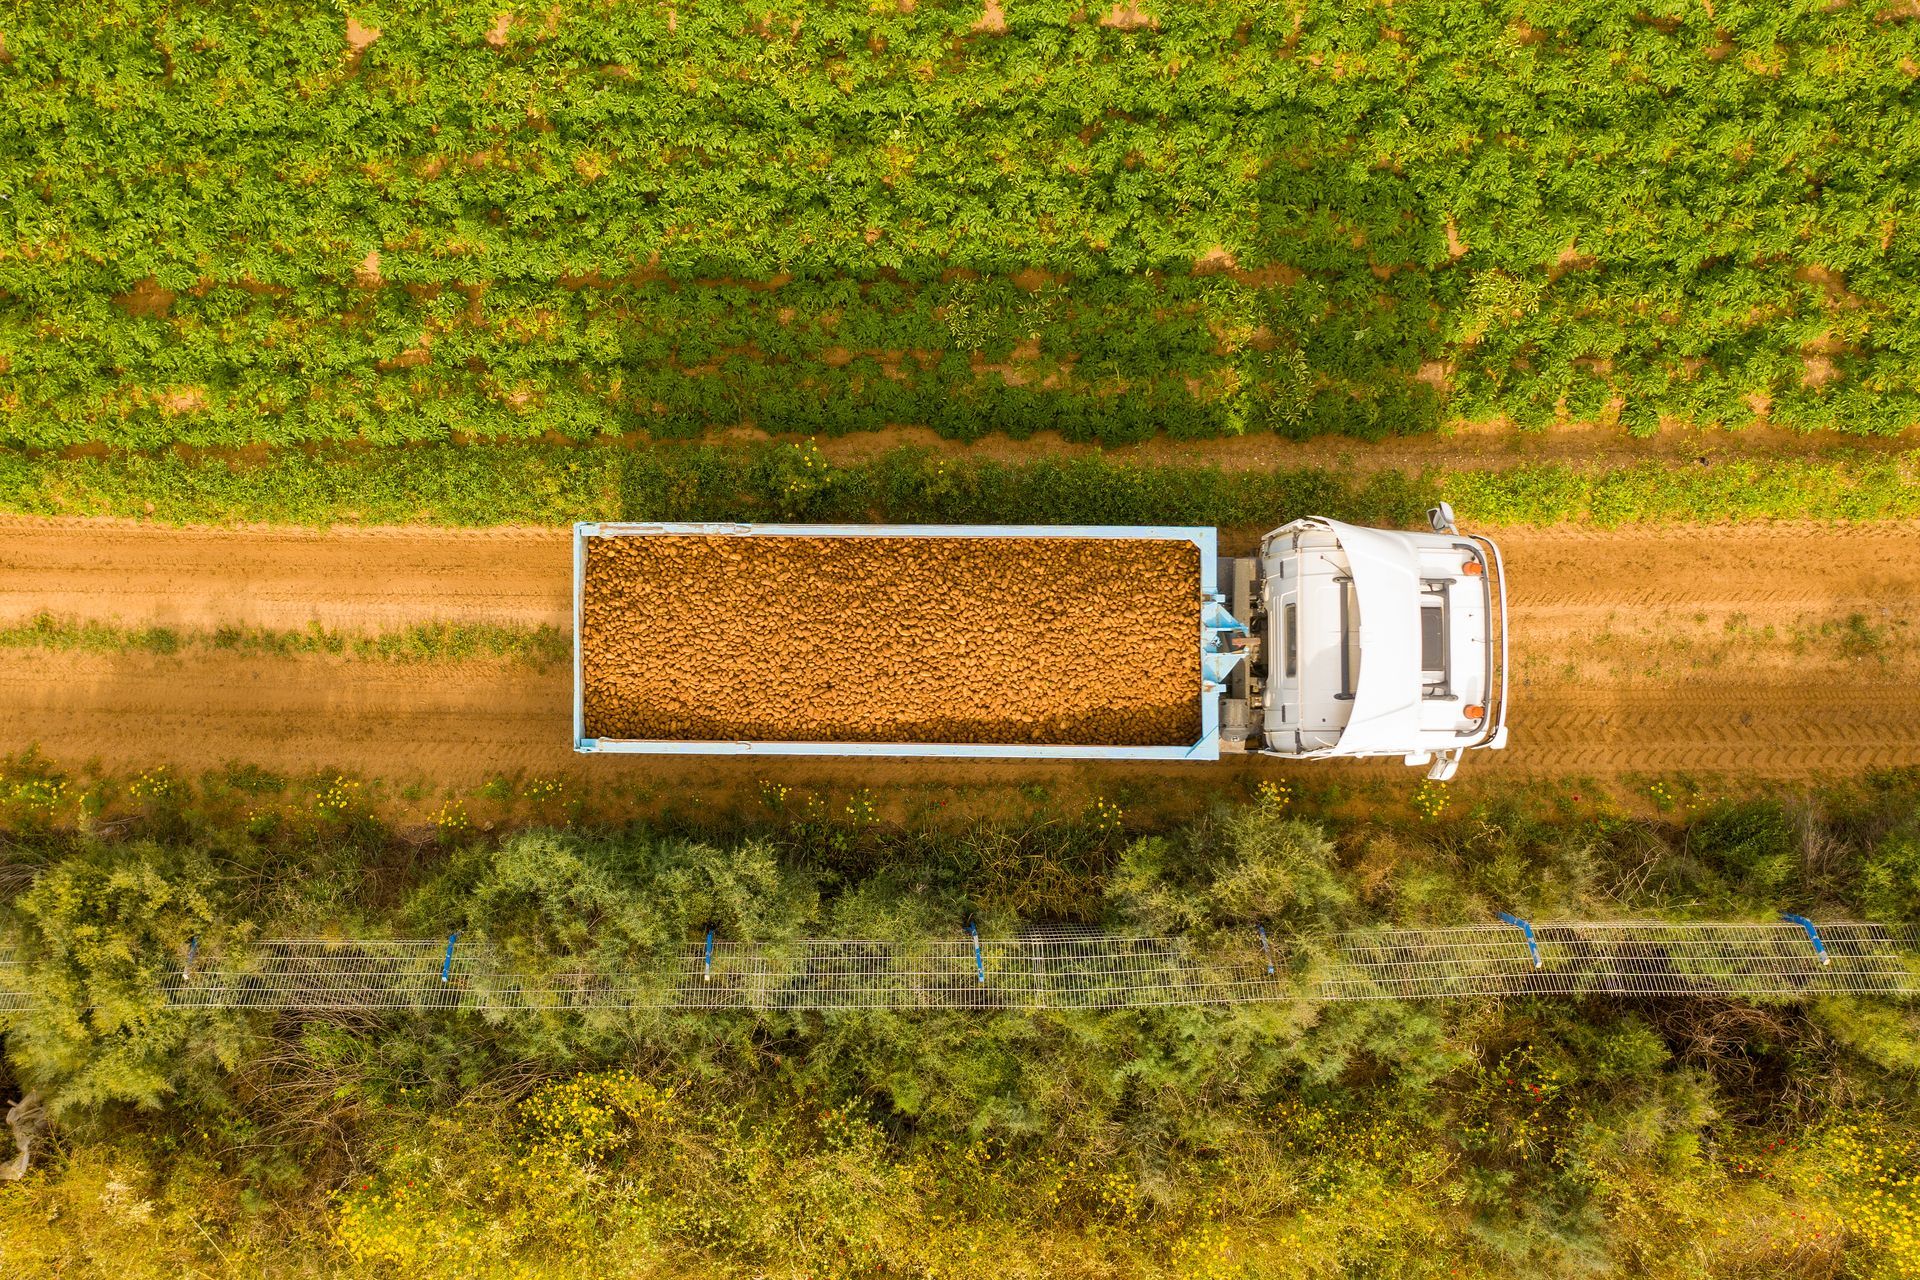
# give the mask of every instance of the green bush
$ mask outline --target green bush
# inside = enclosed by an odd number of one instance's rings
[[[6,1034],[9,1059],[22,1080],[46,1093],[54,1114],[124,1101],[154,1108],[182,1082],[183,1073],[231,1070],[242,1047],[233,1017],[213,1014],[196,1027],[196,1019],[170,1007],[162,984],[183,972],[194,939],[215,951],[226,928],[217,920],[214,902],[191,882],[206,875],[205,866],[189,870],[175,853],[150,846],[123,852],[97,849],[68,856],[42,869],[13,907],[20,926],[20,949],[34,998]]]
[[[1920,1071],[1920,1009],[1860,998],[1835,996],[1822,999],[1813,1004],[1813,1014],[1826,1033],[1839,1043],[1887,1072],[1912,1074]]]
[[[617,968],[647,957],[672,953],[709,925],[731,940],[768,941],[790,936],[813,909],[813,897],[803,878],[779,865],[771,845],[750,840],[724,850],[709,844],[670,838],[586,838],[557,831],[519,834],[425,890],[408,907],[408,915],[440,925],[459,924],[516,958],[536,964],[586,960]]]
[[[1334,846],[1321,826],[1286,815],[1281,805],[1265,802],[1245,807],[1218,821],[1183,833],[1179,838],[1149,837],[1129,844],[1107,889],[1110,906],[1123,920],[1155,933],[1205,936],[1217,930],[1247,930],[1258,924],[1282,935],[1326,933],[1339,923],[1353,902],[1352,890],[1336,871]]]

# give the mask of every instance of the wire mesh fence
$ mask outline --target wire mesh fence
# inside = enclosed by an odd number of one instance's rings
[[[178,1004],[206,1007],[289,1009],[469,1008],[508,1010],[620,1009],[763,1010],[1115,1008],[1279,998],[1272,978],[1217,955],[1199,956],[1180,940],[1037,930],[1014,939],[913,940],[805,940],[782,945],[717,940],[710,946],[697,942],[661,963],[534,973],[489,948],[420,940],[374,942],[291,940],[260,943],[230,963],[211,962],[169,984],[170,997]]]
[[[163,982],[169,1001],[185,1007],[276,1010],[734,1010],[981,1009],[1090,1010],[1255,1003],[1526,996],[1688,996],[1807,997],[1834,993],[1920,995],[1920,926],[1842,923],[1811,930],[1792,924],[1602,922],[1357,932],[1270,940],[1264,930],[1195,939],[1127,936],[1082,929],[1035,929],[1011,938],[741,942],[707,938],[658,961],[588,968],[538,968],[462,939],[291,939],[262,941],[231,953],[193,952]],[[0,949],[0,1011],[22,1008],[31,998],[31,969]]]
[[[0,1014],[21,1011],[28,1005],[29,989],[25,965],[14,948],[8,944],[0,943]]]
[[[1338,946],[1343,965],[1319,985],[1322,999],[1435,998],[1516,995],[1688,996],[1692,995],[1801,996],[1843,993],[1893,995],[1920,993],[1920,927],[1846,923],[1819,925],[1816,938],[1798,924],[1597,922],[1533,925],[1533,948],[1520,928],[1496,926],[1343,935]]]

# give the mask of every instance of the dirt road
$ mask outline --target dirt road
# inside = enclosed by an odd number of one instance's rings
[[[1920,522],[1841,528],[1789,525],[1602,531],[1576,528],[1502,532],[1512,583],[1514,678],[1511,748],[1473,766],[1505,774],[1603,777],[1677,770],[1792,777],[1920,763],[1920,573]],[[208,652],[87,654],[23,647],[0,650],[0,753],[37,745],[55,759],[119,769],[168,762],[192,770],[240,760],[287,772],[337,768],[391,779],[469,785],[499,771],[630,779],[668,788],[728,787],[770,776],[802,785],[991,784],[1015,777],[1096,789],[1104,779],[1199,776],[1200,767],[792,762],[773,760],[582,758],[569,752],[569,672],[495,661],[410,665],[327,657],[254,657]],[[0,626],[42,613],[138,625],[298,627],[308,622],[367,631],[438,619],[569,626],[569,543],[564,530],[208,531],[108,522],[0,521]],[[1285,771],[1259,760],[1220,768],[1236,775]]]
[[[44,613],[66,618],[203,629],[229,624],[295,630],[315,621],[330,629],[376,631],[423,621],[441,621],[570,626],[571,545],[567,533],[548,529],[431,530],[377,529],[340,534],[290,527],[238,530],[180,529],[120,520],[0,518],[0,626]]]

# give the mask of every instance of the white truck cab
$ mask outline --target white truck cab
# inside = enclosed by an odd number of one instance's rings
[[[1319,518],[1297,520],[1265,536],[1257,556],[1228,558],[1223,575],[1234,616],[1247,620],[1246,657],[1229,678],[1222,718],[1222,747],[1308,758],[1398,756],[1436,780],[1450,779],[1467,749],[1505,747],[1507,615],[1503,566],[1498,548],[1486,537],[1459,534],[1449,506],[1428,512],[1433,533],[1386,532]]]

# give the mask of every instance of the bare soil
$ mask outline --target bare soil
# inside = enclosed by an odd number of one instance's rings
[[[37,614],[138,626],[210,629],[226,624],[288,631],[316,622],[332,630],[380,631],[431,620],[570,628],[571,552],[566,530],[517,528],[433,531],[378,528],[326,532],[282,526],[234,529],[175,528],[134,520],[0,518],[0,626],[27,621]]]
[[[583,621],[588,642],[582,654],[587,735],[617,739],[1179,745],[1199,737],[1198,552],[1190,543],[1148,539],[1020,538],[618,537],[589,543]]]
[[[1793,779],[1920,763],[1920,521],[1848,526],[1791,523],[1694,528],[1505,530],[1500,536],[1511,574],[1514,683],[1509,750],[1473,758],[1462,775],[1618,778],[1671,771]],[[807,787],[946,789],[1038,785],[1064,796],[1160,785],[1225,790],[1263,776],[1412,776],[1403,770],[1249,760],[1218,765],[861,761],[575,756],[570,750],[570,672],[490,662],[409,666],[326,658],[261,658],[212,653],[86,655],[28,648],[0,651],[0,753],[38,745],[55,760],[122,771],[165,762],[193,771],[240,760],[287,773],[336,768],[394,780],[466,787],[513,770],[694,795],[751,791],[762,778]],[[111,522],[14,522],[0,528],[0,618],[16,621],[42,611],[142,624],[300,626],[309,618],[368,631],[451,618],[570,626],[568,533],[564,530],[185,531]]]

